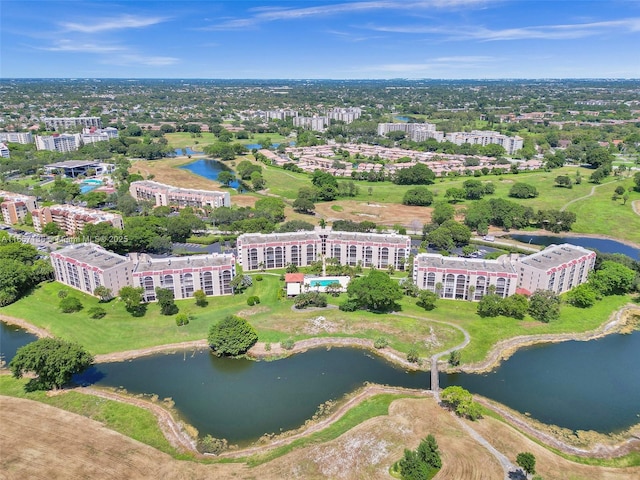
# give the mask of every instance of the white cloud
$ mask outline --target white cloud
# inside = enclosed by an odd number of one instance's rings
[[[103,63],[127,66],[132,65],[136,65],[156,67],[169,66],[174,65],[180,62],[180,59],[174,57],[162,56],[155,56],[136,54],[133,53],[129,54],[116,55],[103,58]]]
[[[55,52],[80,52],[93,53],[106,54],[125,50],[125,47],[114,45],[103,45],[92,43],[77,42],[64,39],[57,42],[54,46],[48,47],[42,47],[39,49]]]
[[[547,25],[504,29],[494,29],[473,26],[469,27],[423,26],[380,26],[366,27],[372,30],[381,32],[392,33],[419,34],[436,34],[448,36],[450,40],[466,40],[470,39],[482,41],[494,41],[540,39],[554,40],[575,39],[612,32],[621,33],[631,33],[640,31],[640,18],[627,18],[618,20],[575,24]]]
[[[65,30],[86,33],[93,33],[134,28],[140,28],[149,26],[164,22],[167,18],[159,17],[142,17],[130,15],[121,15],[121,16],[103,20],[99,23],[91,24],[87,23],[65,22],[59,23]]]
[[[378,10],[415,10],[432,8],[449,9],[461,7],[471,7],[475,5],[483,5],[496,0],[417,0],[403,2],[396,0],[378,0],[374,1],[356,1],[347,3],[331,4],[299,8],[269,7],[255,7],[249,10],[252,15],[246,18],[228,20],[205,28],[211,30],[227,30],[244,28],[266,22],[286,20],[294,20],[303,18],[344,14]]]
[[[501,58],[488,56],[448,56],[429,59],[421,63],[396,63],[365,66],[358,69],[371,72],[380,72],[398,74],[410,74],[421,73],[426,76],[430,74],[439,73],[446,71],[464,69],[474,69],[487,66],[488,63],[499,61]]]

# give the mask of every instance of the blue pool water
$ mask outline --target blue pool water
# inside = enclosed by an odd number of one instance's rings
[[[312,287],[321,286],[325,287],[332,284],[336,283],[340,283],[338,281],[334,279],[328,279],[330,280],[323,279],[325,280],[311,280],[310,282],[310,286]]]

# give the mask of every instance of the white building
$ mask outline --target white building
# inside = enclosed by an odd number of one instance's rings
[[[156,300],[155,288],[165,288],[173,291],[175,299],[191,298],[196,290],[203,290],[207,296],[229,295],[233,293],[231,282],[235,276],[235,256],[227,254],[218,254],[163,258],[153,258],[145,254],[130,254],[133,265],[133,287],[143,287],[143,299],[148,302]]]
[[[49,136],[36,136],[35,141],[37,150],[43,150],[56,151],[60,153],[66,153],[78,150],[81,145],[81,138],[80,134],[56,134]]]
[[[312,231],[306,231],[266,234],[243,234],[237,238],[238,260],[245,270],[283,268],[292,263],[298,267],[309,265],[322,258],[335,259],[341,264],[355,266],[360,264],[364,267],[386,268],[391,265],[398,270],[404,270],[411,248],[410,237],[393,233],[386,234],[333,231],[329,228],[318,228]]]
[[[155,202],[155,206],[166,206],[173,205],[181,207],[209,207],[216,208],[224,206],[231,207],[230,193],[228,192],[189,189],[171,186],[157,182],[145,180],[132,182],[129,189],[131,196],[138,201],[146,200]]]
[[[100,117],[45,117],[41,120],[45,123],[45,127],[50,130],[62,131],[78,127],[93,127],[102,128],[102,123]]]
[[[321,132],[325,131],[329,124],[329,118],[325,116],[317,116],[313,117],[297,117],[293,118],[293,126],[312,130]]]
[[[351,123],[357,119],[361,116],[362,112],[361,108],[357,107],[350,107],[346,108],[334,108],[327,111],[326,115],[329,120],[333,120],[342,121],[347,124]]]
[[[26,144],[33,143],[34,140],[31,132],[0,132],[0,142],[9,143],[13,143]]]
[[[505,150],[507,154],[512,155],[523,147],[523,140],[520,136],[509,137],[494,131],[484,131],[474,130],[470,132],[454,132],[446,134],[446,140],[451,142],[457,145],[461,145],[465,143],[484,146],[491,144],[501,145]]]
[[[444,133],[436,130],[436,125],[429,123],[378,123],[378,135],[383,136],[392,131],[402,131],[406,133],[412,141],[419,142],[425,141],[432,138],[439,142],[443,141],[445,136]]]
[[[80,136],[82,143],[85,145],[109,140],[114,138],[118,138],[119,133],[117,128],[112,127],[108,127],[104,129],[100,129],[93,127],[89,128],[84,128],[83,132]]]
[[[109,289],[115,297],[122,287],[132,285],[132,262],[128,257],[119,255],[109,251],[98,245],[91,243],[83,243],[69,246],[51,253],[50,257],[55,273],[55,279],[62,283],[92,295],[96,287],[103,286]]]
[[[570,244],[550,245],[540,252],[525,256],[505,255],[495,260],[487,260],[474,258],[446,257],[436,254],[418,254],[414,260],[413,281],[419,288],[439,292],[441,297],[450,299],[479,300],[489,292],[492,285],[497,295],[504,297],[519,293],[530,295],[538,290],[550,290],[557,294],[562,294],[587,281],[589,273],[594,268],[596,254],[592,251]]]
[[[5,158],[10,158],[10,153],[9,149],[5,143],[0,142],[0,157]]]

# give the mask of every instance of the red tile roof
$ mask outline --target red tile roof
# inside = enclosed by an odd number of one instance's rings
[[[302,273],[287,273],[289,274],[285,274],[285,282],[288,283],[303,283],[304,281],[304,274]]]

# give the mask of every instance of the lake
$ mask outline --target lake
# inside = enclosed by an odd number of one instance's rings
[[[200,159],[183,166],[179,167],[179,168],[191,171],[191,172],[208,179],[217,181],[219,173],[225,171],[234,172],[224,164],[218,161],[209,159]],[[239,181],[235,180],[229,185],[233,188],[238,189],[240,185]]]
[[[515,240],[525,243],[530,243],[547,246],[553,244],[569,243],[591,249],[594,249],[604,253],[621,253],[630,257],[636,260],[640,259],[640,249],[636,248],[614,240],[588,237],[573,236],[568,237],[545,235],[513,234],[508,236]]]

